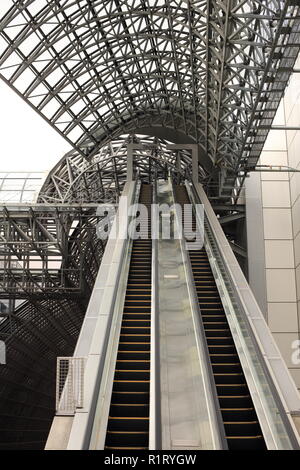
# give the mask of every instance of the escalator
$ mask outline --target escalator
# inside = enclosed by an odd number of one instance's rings
[[[142,184],[140,192],[139,203],[145,205],[148,210],[147,220],[138,227],[141,233],[141,238],[134,240],[132,246],[132,251],[125,300],[113,385],[105,445],[105,449],[147,449],[149,444],[149,395],[150,387],[150,334],[151,304],[151,275],[152,255],[151,220],[152,185]]]
[[[167,181],[158,178],[154,194],[158,205],[152,215],[152,186],[135,181],[126,184],[123,192],[132,205],[138,200],[148,208],[140,227],[141,238],[129,241],[122,238],[109,237],[105,251],[105,262],[101,264],[74,357],[68,359],[73,372],[57,383],[62,389],[56,418],[53,422],[47,445],[47,449],[114,449],[119,450],[178,449],[281,450],[299,449],[299,441],[296,427],[300,410],[300,402],[298,392],[278,351],[251,291],[246,282],[232,253],[228,248],[228,242],[201,185],[173,185],[170,177]],[[174,202],[191,208],[190,199],[194,209],[200,200],[205,208],[206,249],[196,244],[192,245],[185,251],[183,242],[166,235],[162,221],[177,221],[178,212],[169,209]],[[196,231],[196,219],[194,215],[184,228],[186,232]],[[132,215],[123,213],[127,229],[132,227]],[[158,240],[151,239],[151,225],[155,230]],[[70,408],[73,414],[71,430],[69,424]],[[104,314],[94,317],[96,309]],[[80,406],[83,400],[85,404],[84,414]],[[60,434],[65,423],[66,431]]]
[[[245,378],[239,358],[227,320],[205,248],[188,251],[205,336],[213,375],[227,442],[229,450],[245,450],[249,449],[258,450],[266,449],[265,443],[250,393]],[[183,208],[185,204],[191,204],[185,186],[174,185],[175,199]],[[191,221],[193,232],[197,228],[194,214]],[[190,230],[191,226],[184,229]]]

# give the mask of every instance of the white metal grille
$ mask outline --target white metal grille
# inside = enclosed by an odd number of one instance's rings
[[[56,415],[74,415],[76,408],[82,408],[83,406],[84,370],[86,358],[82,357],[57,357],[57,369],[56,392]]]

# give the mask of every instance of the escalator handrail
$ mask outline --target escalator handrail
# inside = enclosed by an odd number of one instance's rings
[[[191,186],[186,182],[186,187],[191,198],[194,202],[203,204],[205,212],[205,242],[211,266],[217,278],[217,283],[228,321],[237,347],[244,372],[263,432],[268,448],[283,448],[280,434],[275,427],[279,416],[281,420],[281,433],[284,428],[287,448],[299,448],[299,436],[292,419],[292,414],[298,414],[300,409],[300,396],[267,325],[250,288],[233,253],[216,216],[200,184]],[[264,386],[269,390],[269,397],[272,403],[268,403],[268,395],[262,396],[264,392],[260,380],[256,380],[258,372],[253,361],[251,348],[254,348],[255,353],[259,360],[258,370],[265,382]]]
[[[151,330],[150,339],[151,343],[150,348],[150,393],[149,416],[149,450],[154,450],[161,449],[162,436],[161,433],[161,414],[160,373],[160,356],[159,352],[160,348],[159,339],[159,320],[158,316],[159,312],[158,271],[158,243],[156,229],[157,231],[157,211],[155,210],[156,204],[157,191],[156,180],[154,180],[152,184],[153,191],[151,211],[151,228],[152,248],[151,271]]]
[[[128,228],[131,220],[134,216],[129,217],[125,214],[120,213],[120,217],[121,225],[120,226],[119,237],[116,241],[116,249],[120,248],[118,269],[115,278],[115,288],[112,294],[109,310],[109,322],[107,326],[101,353],[100,363],[96,365],[97,370],[93,372],[95,366],[92,359],[90,369],[91,373],[96,375],[95,385],[92,392],[91,404],[88,413],[88,423],[83,440],[82,448],[85,449],[91,448],[96,449],[101,449],[102,443],[104,447],[106,431],[106,426],[103,424],[108,417],[114,371],[111,371],[110,365],[113,355],[116,354],[115,345],[118,345],[118,341],[120,328],[120,314],[124,303],[126,290],[127,278],[129,268],[132,243],[132,239],[130,236],[124,237],[123,231],[126,230],[128,236]],[[128,207],[137,204],[140,190],[140,181],[135,179],[131,198],[127,201]],[[97,340],[94,334],[92,348]],[[121,222],[126,220],[125,225]],[[117,223],[115,218],[114,224]]]
[[[180,242],[181,250],[185,271],[190,303],[195,327],[195,334],[197,343],[199,360],[201,367],[207,407],[210,418],[210,428],[215,450],[228,450],[228,445],[226,439],[224,426],[218,401],[217,391],[213,375],[213,372],[210,360],[200,308],[197,298],[191,263],[184,238],[180,236]],[[175,218],[179,233],[181,225],[180,217],[175,207]],[[173,181],[171,180],[174,204],[179,202],[176,199]]]

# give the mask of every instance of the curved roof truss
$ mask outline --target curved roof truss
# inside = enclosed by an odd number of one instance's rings
[[[168,142],[154,137],[139,135],[123,135],[103,146],[96,154],[88,160],[75,151],[67,153],[49,173],[39,194],[38,202],[53,203],[88,203],[117,202],[127,178],[127,144],[131,141],[142,144],[143,148],[134,149],[134,170],[139,171],[140,179],[150,182],[158,176],[164,177],[167,168],[190,179],[191,157],[189,151],[182,151],[180,163],[178,163],[176,151],[167,149]],[[204,182],[205,174],[199,163],[199,174],[202,182]]]
[[[145,128],[152,129],[162,128],[177,130],[199,144],[210,166],[220,165],[232,171],[255,165],[297,56],[299,45],[299,9],[297,0],[198,0],[21,0],[7,0],[1,8],[2,18],[0,26],[0,76],[58,131],[84,158],[94,155],[101,145],[123,133]]]

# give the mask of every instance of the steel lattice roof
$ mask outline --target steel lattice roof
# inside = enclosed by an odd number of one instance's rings
[[[215,164],[233,171],[255,165],[266,137],[293,66],[299,47],[299,1],[263,0],[202,0],[198,1],[186,0],[7,0],[1,8],[2,19],[0,25],[0,76],[33,107],[85,157],[95,154],[101,145],[125,132],[144,132],[171,140],[197,142],[201,146],[203,166],[209,173]]]

